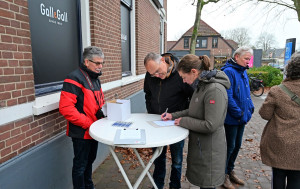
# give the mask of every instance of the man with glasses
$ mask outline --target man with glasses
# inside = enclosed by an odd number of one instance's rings
[[[178,62],[178,59],[168,52],[162,55],[154,53],[149,53],[144,60],[144,65],[147,71],[144,82],[144,88],[147,112],[153,114],[163,114],[167,109],[169,114],[178,111],[187,109],[189,101],[193,93],[193,89],[190,85],[183,83],[182,79],[176,70],[176,66]],[[172,167],[169,186],[171,188],[181,188],[181,175],[184,140],[180,141],[180,142],[170,145],[170,149],[172,161]],[[153,177],[158,189],[163,189],[166,170],[166,154],[167,146],[165,146],[161,154],[154,162],[155,167]]]
[[[104,63],[104,55],[101,49],[97,47],[92,46],[84,49],[83,56],[83,63],[80,63],[79,68],[68,75],[64,81],[59,104],[59,112],[67,119],[67,128],[66,135],[72,138],[74,154],[72,171],[73,189],[94,189],[92,178],[92,166],[97,154],[98,142],[91,138],[89,134],[89,128],[93,122],[104,117],[103,113],[101,109],[104,104],[104,98],[99,78],[102,73],[102,67]]]

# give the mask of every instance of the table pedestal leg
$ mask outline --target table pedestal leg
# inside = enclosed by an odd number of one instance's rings
[[[144,169],[143,171],[134,185],[133,189],[134,188],[138,188],[139,185],[143,179],[146,173],[147,175],[155,189],[157,189],[157,187],[151,175],[148,171],[156,158],[162,153],[163,147],[157,147],[151,158],[148,163],[146,167],[144,164],[144,163],[136,149],[133,149],[137,156],[140,162]]]
[[[112,155],[115,160],[115,161],[117,164],[117,165],[119,168],[123,176],[123,177],[125,180],[127,184],[129,189],[133,189],[133,188],[123,168],[115,152],[114,151],[113,147],[111,146],[109,146],[110,151]]]
[[[161,153],[163,149],[163,147],[157,147],[151,158],[148,163],[146,167],[135,148],[134,151],[136,154],[140,162],[144,169],[140,175],[133,187],[129,180],[114,150],[112,146],[109,146],[110,151],[117,164],[127,184],[129,189],[137,189],[139,185],[145,176],[147,173],[147,175],[149,178],[155,189],[157,189],[157,187],[154,181],[149,172],[149,170],[154,161]]]

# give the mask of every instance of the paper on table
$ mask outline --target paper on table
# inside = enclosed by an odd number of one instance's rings
[[[167,120],[169,121],[153,121],[156,125],[161,126],[171,126],[175,125],[174,122],[176,121],[172,120]]]
[[[120,138],[121,139],[139,139],[141,138],[141,134],[140,130],[136,129],[123,129],[122,131],[121,129]]]

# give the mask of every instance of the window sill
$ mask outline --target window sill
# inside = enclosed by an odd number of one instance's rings
[[[49,112],[51,111],[59,108],[60,92],[48,95],[46,95],[41,97],[37,97],[32,107],[33,115],[40,115],[44,113]],[[145,75],[146,74],[141,74],[143,75],[134,76],[130,76],[122,78],[122,80],[115,81],[103,84],[102,83],[102,88],[103,92],[110,90],[114,88],[127,85],[141,80],[144,79]]]
[[[46,95],[41,97],[37,97],[34,103],[32,108],[33,112],[33,115],[40,115],[47,112],[57,109],[58,109],[59,106],[60,92],[48,95]]]

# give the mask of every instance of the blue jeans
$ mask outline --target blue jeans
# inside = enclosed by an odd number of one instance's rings
[[[292,170],[285,170],[276,168],[272,168],[272,189],[293,189],[300,188],[300,171]]]
[[[234,164],[241,146],[245,125],[230,125],[224,124],[225,128],[226,137],[227,143],[227,155],[226,168],[225,173],[229,175],[234,168]]]
[[[184,140],[180,141],[180,142],[173,144],[170,145],[170,149],[172,161],[172,166],[169,186],[171,187],[169,188],[181,188],[181,174],[182,166],[183,154]],[[167,146],[164,146],[163,150],[159,157],[154,161],[155,168],[154,169],[153,178],[158,188],[159,189],[163,189],[164,185],[164,181],[166,173],[166,154]],[[153,148],[154,152],[155,148]]]
[[[94,185],[92,179],[92,165],[95,159],[97,154],[98,142],[92,139],[86,139],[72,138],[74,154],[72,172],[72,177],[73,185],[74,189],[94,189]]]

